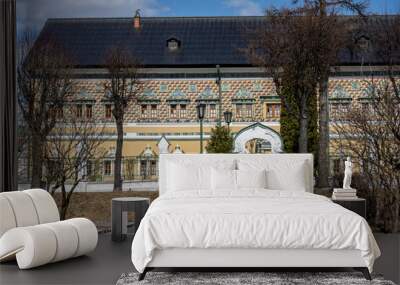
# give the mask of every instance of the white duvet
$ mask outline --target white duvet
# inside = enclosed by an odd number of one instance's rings
[[[328,198],[318,195],[296,191],[276,191],[261,189],[253,189],[248,191],[238,191],[209,195],[190,191],[166,193],[154,201],[141,222],[132,244],[132,261],[136,269],[141,273],[152,258],[155,249],[176,248],[252,248],[329,249],[359,249],[367,266],[371,272],[374,261],[381,254],[367,222],[360,216],[332,202]]]

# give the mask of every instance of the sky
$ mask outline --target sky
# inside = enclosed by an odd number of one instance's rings
[[[278,7],[291,5],[292,0],[17,0],[17,21],[18,31],[26,30],[39,31],[43,25],[47,18],[96,17],[132,17],[136,9],[141,9],[142,16],[233,16],[262,15],[266,8],[273,6]],[[369,12],[373,13],[382,14],[387,13],[392,14],[400,12],[400,0],[369,0]]]

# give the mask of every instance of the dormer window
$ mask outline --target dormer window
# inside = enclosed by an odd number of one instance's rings
[[[366,52],[370,49],[370,42],[369,38],[365,37],[367,36],[362,36],[357,40],[357,44],[361,51]]]
[[[169,51],[177,51],[180,47],[180,41],[175,38],[171,38],[167,40],[167,47]]]

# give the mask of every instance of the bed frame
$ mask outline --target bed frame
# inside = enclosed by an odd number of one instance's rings
[[[139,280],[143,280],[147,272],[154,269],[174,269],[184,268],[185,270],[198,268],[214,270],[221,268],[227,268],[234,271],[252,271],[256,270],[285,268],[288,271],[298,268],[307,269],[325,268],[329,269],[346,268],[352,268],[362,272],[367,281],[372,279],[359,250],[303,249],[257,249],[235,248],[217,249],[171,248],[169,249],[156,250],[152,259],[143,272],[139,276]],[[161,154],[159,164],[159,191],[161,195],[167,191],[165,188],[168,178],[167,171],[169,162],[184,159],[195,161],[202,164],[212,163],[221,159],[249,159],[249,154]],[[313,192],[313,158],[312,154],[268,154],[267,156],[262,154],[256,155],[252,154],[251,159],[261,156],[273,161],[277,159],[306,161],[308,171],[305,174],[308,179],[307,192]]]
[[[145,269],[139,276],[139,280],[143,280],[147,272],[156,269],[161,269],[182,268],[196,271],[199,269],[206,269],[212,271],[223,268],[229,271],[261,271],[285,268],[286,272],[296,268],[307,269],[324,268],[328,269],[345,268],[353,268],[354,270],[361,271],[367,280],[372,279],[359,250],[339,250],[317,249],[238,249],[234,248],[218,249],[171,248],[171,249],[156,250],[152,260]]]

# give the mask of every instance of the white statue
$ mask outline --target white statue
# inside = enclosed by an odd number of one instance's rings
[[[349,157],[347,157],[347,159],[345,162],[344,180],[343,181],[343,189],[352,189],[350,185],[351,185],[352,171],[352,165],[351,158]]]

